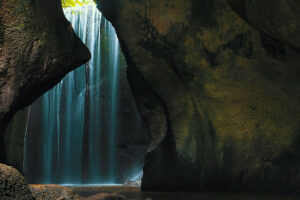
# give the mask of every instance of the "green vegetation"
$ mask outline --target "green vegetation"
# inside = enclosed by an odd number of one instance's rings
[[[62,4],[63,8],[70,7],[74,7],[79,5],[80,6],[84,6],[82,5],[88,4],[94,1],[92,0],[62,0]]]

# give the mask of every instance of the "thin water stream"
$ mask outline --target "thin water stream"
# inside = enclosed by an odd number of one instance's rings
[[[138,152],[146,152],[146,148],[138,146],[139,141],[128,140],[134,147],[130,148],[119,143],[117,139],[118,134],[130,139],[129,135],[142,135],[140,130],[141,118],[136,108],[131,109],[130,104],[136,105],[133,101],[127,104],[126,112],[129,116],[124,116],[120,111],[122,89],[126,88],[121,80],[124,80],[126,66],[121,62],[124,58],[119,46],[119,42],[114,28],[101,14],[94,3],[86,5],[64,9],[65,16],[70,21],[75,32],[88,47],[92,56],[91,60],[83,66],[69,73],[58,85],[42,96],[39,101],[31,106],[25,137],[24,170],[27,177],[31,183],[46,184],[114,184],[126,179],[141,171],[142,163],[138,163],[144,158],[136,157],[135,169],[129,169],[129,156],[135,147]],[[138,127],[121,132],[121,122],[127,126],[124,117],[130,118],[132,125]],[[128,93],[125,99],[128,102]],[[128,171],[127,175],[121,174]]]

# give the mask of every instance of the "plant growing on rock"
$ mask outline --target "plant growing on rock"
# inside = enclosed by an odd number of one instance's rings
[[[93,2],[93,0],[62,0],[62,4],[63,8],[70,7],[82,6]]]

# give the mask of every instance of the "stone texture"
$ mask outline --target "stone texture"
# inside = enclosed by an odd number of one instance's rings
[[[27,119],[29,112],[29,108],[26,108],[22,110],[17,112],[12,119],[6,128],[3,137],[4,135],[4,144],[6,163],[10,165],[15,167],[17,169],[22,172],[23,168],[23,162],[24,140],[24,135],[25,137]]]
[[[0,199],[11,200],[34,200],[34,198],[31,193],[29,188],[23,176],[15,169],[9,166],[4,165],[0,163]]]
[[[74,191],[68,188],[62,186],[56,185],[29,185],[30,189],[33,195],[36,199],[37,200],[79,200],[80,198]]]
[[[81,199],[83,200],[126,200],[128,199],[124,196],[117,193],[101,193],[85,198]]]
[[[159,146],[149,153],[146,160],[142,185],[143,190],[209,190],[295,192],[300,190],[299,138],[300,134],[300,60],[298,48],[299,36],[299,1],[259,1],[249,0],[242,1],[226,0],[148,0],[144,1],[120,0],[102,0],[97,2],[104,15],[114,24],[129,66],[128,77],[141,112],[148,124],[150,134],[163,139]],[[137,91],[143,91],[145,87],[158,103],[148,107],[152,99],[145,101]],[[140,74],[141,85],[130,73],[135,70]]]
[[[0,1],[0,130],[1,136],[8,121],[17,110],[23,108],[31,103],[44,92],[52,87],[68,72],[74,69],[90,59],[89,51],[78,38],[71,27],[70,23],[66,20],[62,11],[60,0],[49,1],[43,0],[39,1],[29,0],[28,1],[18,0],[13,1],[7,0]]]
[[[267,0],[262,1],[256,0],[227,0],[229,4],[239,15],[253,26],[258,30],[282,42],[291,46],[299,51],[300,47],[300,37],[299,39],[300,32],[299,28],[300,24],[300,14],[299,16],[300,5],[299,1],[295,0],[275,0],[277,1]]]
[[[226,0],[98,0],[100,8],[116,29],[129,66],[128,73],[138,74],[138,80],[128,75],[140,110],[148,125],[150,137],[156,140],[146,160],[142,185],[143,190],[221,190],[291,192],[299,192],[300,180],[300,120],[300,101],[299,12],[299,1],[295,0],[262,1],[246,0],[242,1]],[[59,45],[55,32],[61,29],[51,28],[59,26],[58,19],[62,14],[57,14],[59,1],[17,1],[2,0],[0,10],[0,33],[5,37],[0,37],[0,116],[1,124],[17,108],[23,107],[53,84],[65,74],[60,72],[66,68],[56,66],[74,66],[75,61],[70,58],[62,65],[58,65],[54,55],[71,55],[59,54],[61,45],[65,51],[68,44]],[[45,44],[52,51],[38,51]],[[59,37],[67,37],[69,31],[62,31]],[[34,95],[29,95],[30,91],[34,91]],[[67,43],[71,45],[75,49],[74,43]],[[54,13],[53,18],[48,16]]]
[[[30,107],[30,111],[28,114],[28,108],[26,108],[15,115],[6,129],[4,135],[4,142],[3,146],[5,150],[4,156],[6,163],[11,165],[22,171],[29,183],[39,184],[42,177],[42,168],[43,152],[38,150],[45,148],[42,141],[44,129],[40,120],[42,113],[42,100],[40,99],[35,101]],[[146,129],[136,108],[136,104],[132,96],[126,75],[126,61],[122,55],[120,58],[120,88],[119,92],[120,96],[120,102],[118,115],[120,120],[117,130],[118,148],[117,152],[118,170],[119,172],[118,181],[122,182],[126,181],[138,171],[142,169],[144,157],[147,149],[148,144]],[[108,90],[109,80],[107,74],[106,58],[101,60],[102,74],[100,95],[102,100],[103,112],[101,116],[101,121],[103,128],[102,133],[107,132],[109,127],[109,122],[107,115],[109,108],[110,99]],[[100,157],[103,161],[103,163],[107,163],[108,138],[103,137],[101,145],[102,149]],[[22,169],[23,160],[24,140],[25,128],[27,128],[27,169]],[[88,164],[88,155],[89,149],[84,147],[83,164],[83,173],[87,174]],[[56,169],[54,169],[56,175],[52,180],[59,180],[60,175]],[[107,48],[104,36],[102,43],[102,48]],[[57,153],[53,152],[53,159],[56,160]],[[108,168],[103,164],[102,171]],[[86,101],[86,106],[88,107],[90,101]],[[61,102],[61,107],[64,108],[65,104]],[[87,124],[86,126],[86,133],[89,132]],[[88,117],[86,117],[86,123],[88,123]],[[104,34],[104,28],[103,30],[101,34]],[[86,112],[86,116],[90,115]],[[26,119],[28,115],[30,119]],[[83,146],[88,147],[88,145]]]

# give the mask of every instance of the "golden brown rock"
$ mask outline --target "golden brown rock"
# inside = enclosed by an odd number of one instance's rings
[[[151,128],[150,134],[166,135],[164,141],[152,152],[147,155],[142,186],[143,190],[198,190],[202,189],[291,192],[299,191],[300,155],[299,141],[300,135],[300,58],[298,48],[299,34],[299,1],[231,1],[230,5],[224,0],[148,0],[144,1],[118,0],[102,0],[98,2],[103,13],[115,26],[130,68],[139,71],[146,84],[160,103],[161,119],[165,118],[167,123],[155,122],[156,115],[143,114],[149,127],[167,126],[165,129]],[[140,108],[147,108],[144,102],[140,100]],[[133,89],[138,85],[131,81]],[[160,130],[166,133],[153,132],[153,130]]]
[[[30,185],[30,189],[33,195],[36,199],[37,200],[79,200],[80,198],[74,191],[66,187],[61,186],[57,185]]]

